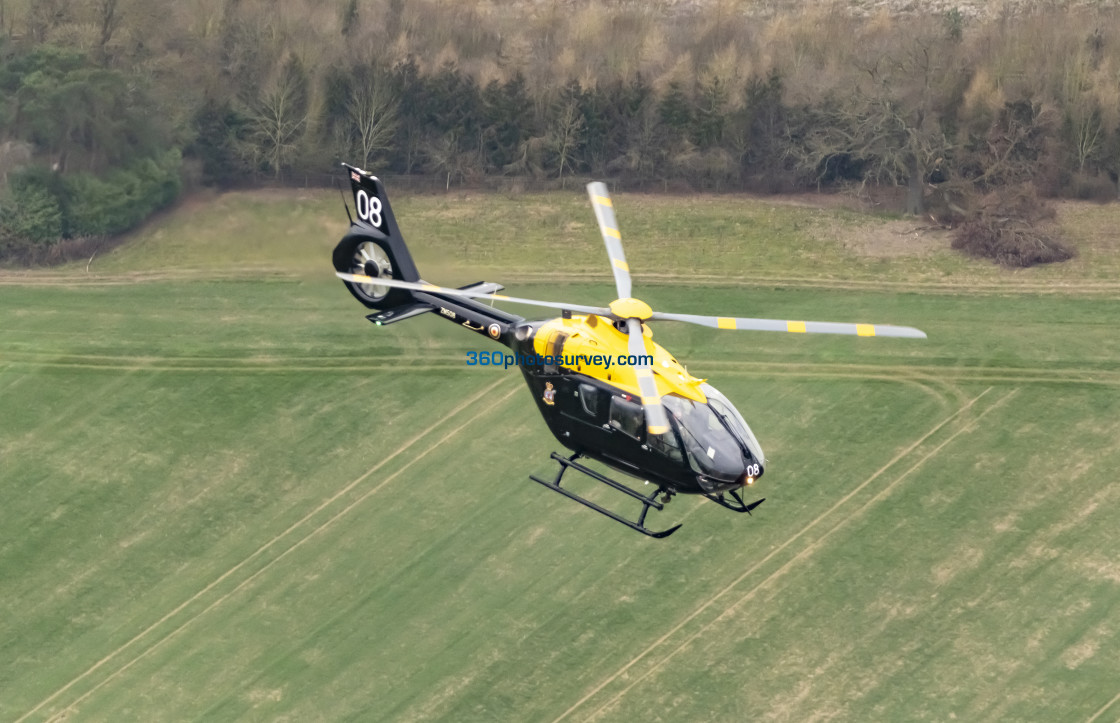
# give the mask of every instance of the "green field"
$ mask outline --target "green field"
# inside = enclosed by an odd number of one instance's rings
[[[1120,485],[1120,254],[1116,206],[1066,206],[1061,218],[1082,254],[1065,266],[1010,273],[939,249],[878,255],[848,241],[896,228],[903,221],[733,197],[615,196],[637,292],[656,308],[670,311],[908,324],[928,331],[928,341],[733,333],[665,324],[655,337],[737,403],[767,450],[766,504],[750,519],[695,498],[679,497],[652,524],[686,523],[670,540],[648,540],[532,483],[527,475],[548,473],[554,443],[516,372],[465,366],[465,352],[485,342],[433,317],[376,329],[329,271],[329,252],[343,229],[337,195],[257,192],[191,201],[88,265],[0,275],[0,720],[536,721],[951,720],[1115,721],[1120,714]],[[401,196],[393,205],[428,282],[495,280],[519,296],[605,303],[614,296],[594,220],[581,191],[537,196]]]

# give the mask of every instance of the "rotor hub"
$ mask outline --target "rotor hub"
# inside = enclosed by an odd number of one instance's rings
[[[619,319],[624,319],[635,318],[641,321],[645,321],[651,318],[653,312],[651,307],[644,302],[634,298],[623,298],[613,301],[609,306],[612,314]]]

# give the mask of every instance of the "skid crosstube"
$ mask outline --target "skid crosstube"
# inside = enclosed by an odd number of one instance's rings
[[[577,462],[582,455],[577,452],[568,458],[553,452],[550,457],[560,463],[560,469],[552,483],[530,475],[533,481],[576,501],[630,528],[650,537],[661,539],[669,536],[680,528],[680,524],[658,533],[644,526],[645,519],[650,507],[660,510],[665,506],[655,499],[657,495],[668,490],[659,487],[652,495],[646,496]],[[641,502],[644,508],[636,521],[630,520],[587,499],[560,486],[561,479],[569,467],[595,480],[624,493]]]

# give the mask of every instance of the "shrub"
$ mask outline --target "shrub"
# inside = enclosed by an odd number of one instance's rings
[[[1089,200],[1103,203],[1116,200],[1118,196],[1117,187],[1107,176],[1082,173],[1076,173],[1072,175],[1068,196],[1082,200]]]
[[[1075,251],[1061,241],[1052,225],[1048,223],[1055,217],[1055,209],[1040,199],[1031,184],[1022,184],[1010,188],[993,191],[981,199],[975,216],[960,226],[952,242],[952,247],[972,256],[990,259],[1006,267],[1025,267],[1068,260],[1075,255]]]
[[[76,174],[65,178],[67,205],[67,220],[66,235],[70,237],[111,235],[131,229],[152,213],[173,201],[179,192],[181,156],[177,150],[171,150],[158,159],[146,158],[134,163],[128,167],[111,171],[103,179],[87,174]]]
[[[94,238],[99,245],[104,238],[133,228],[155,211],[168,205],[177,197],[181,187],[180,172],[182,160],[179,150],[171,150],[156,158],[145,158],[135,161],[127,167],[110,171],[102,178],[86,173],[62,175],[41,167],[32,167],[11,175],[8,196],[0,201],[0,251],[4,257],[31,262],[56,261],[70,255],[45,252],[66,239],[81,254]]]

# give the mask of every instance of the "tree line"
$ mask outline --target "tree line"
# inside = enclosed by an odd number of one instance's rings
[[[1027,186],[1046,196],[1116,198],[1120,161],[1120,24],[1115,9],[1054,4],[1006,9],[995,15],[901,12],[862,16],[843,3],[759,15],[755,3],[713,0],[682,11],[675,4],[563,0],[501,4],[439,0],[186,0],[167,4],[129,0],[0,0],[0,246],[16,247],[121,232],[177,197],[182,182],[224,187],[329,178],[341,159],[384,173],[431,177],[448,187],[514,177],[565,187],[573,177],[607,178],[627,188],[780,191],[810,188],[899,187],[907,211],[964,219],[991,207],[991,194]]]

